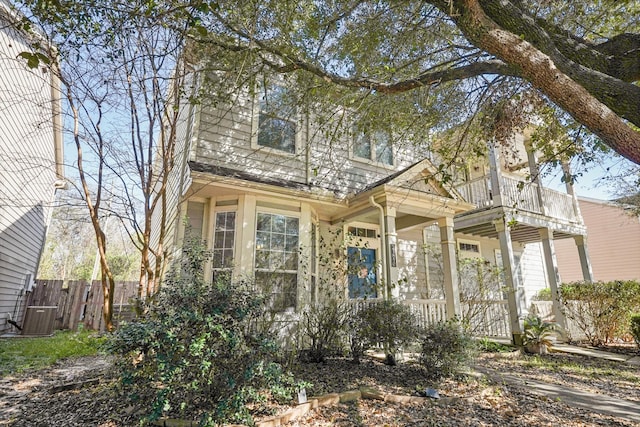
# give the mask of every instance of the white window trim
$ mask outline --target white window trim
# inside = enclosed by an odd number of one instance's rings
[[[255,243],[257,240],[257,227],[258,215],[261,213],[286,216],[296,218],[298,219],[298,232],[300,233],[301,223],[301,217],[299,213],[284,210],[267,208],[256,208],[255,222],[253,228],[253,240],[254,244],[253,251],[253,270],[256,271],[267,272],[273,270],[261,268],[257,268],[256,259],[256,253],[257,249]],[[295,270],[275,270],[276,272],[289,273],[295,273],[300,276],[302,259],[299,255],[297,269]],[[298,235],[298,250],[300,250],[300,234]],[[300,284],[298,278],[298,287]]]
[[[482,249],[480,241],[471,240],[467,239],[462,239],[458,238],[456,241],[458,252],[463,255],[467,258],[475,258],[482,257]],[[460,248],[461,244],[477,245],[478,249],[478,252],[471,251],[467,251]]]
[[[258,144],[259,123],[260,109],[260,97],[262,88],[258,89],[253,97],[251,128],[251,140],[250,144],[252,149],[258,151],[292,158],[300,156],[303,147],[302,136],[302,115],[298,112],[289,120],[293,122],[295,127],[294,148],[294,153],[290,153],[285,151],[261,145]]]
[[[358,133],[352,130],[349,136],[350,140],[349,149],[349,158],[352,160],[357,161],[361,163],[368,164],[373,166],[390,170],[395,170],[397,166],[396,154],[397,154],[393,144],[391,145],[392,153],[392,164],[388,164],[375,160],[376,155],[375,150],[375,144],[372,145],[371,150],[371,158],[368,159],[363,157],[358,156],[354,153],[354,149],[356,142],[357,134]],[[391,133],[389,137],[392,137]]]
[[[345,257],[346,255],[346,247],[353,246],[351,247],[356,247],[356,243],[362,240],[370,244],[365,247],[372,249],[376,249],[376,251],[379,251],[381,243],[380,226],[376,224],[367,223],[359,222],[351,222],[344,225],[343,230],[344,239],[345,243]],[[373,238],[353,236],[349,235],[348,232],[349,227],[353,227],[369,229],[375,230],[378,237]]]
[[[234,258],[233,266],[229,268],[224,268],[214,267],[212,261],[211,266],[211,274],[214,271],[220,271],[229,270],[234,276],[236,268],[236,260],[238,253],[238,245],[239,241],[238,236],[238,205],[230,205],[228,206],[218,206],[213,209],[213,213],[211,216],[212,223],[211,232],[211,236],[209,236],[209,240],[211,243],[211,251],[215,250],[215,238],[217,213],[228,212],[235,212],[234,232],[233,253],[233,260]]]

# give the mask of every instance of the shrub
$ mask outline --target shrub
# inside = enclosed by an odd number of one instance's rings
[[[203,281],[202,266],[206,255],[200,244],[192,242],[186,244],[180,266],[169,274],[146,316],[139,321],[122,326],[110,339],[109,348],[118,355],[124,389],[146,412],[147,422],[168,413],[182,417],[199,419],[201,425],[212,425],[225,422],[252,422],[246,404],[264,399],[262,391],[271,387],[273,396],[289,400],[294,385],[290,376],[284,375],[280,366],[275,361],[277,347],[274,340],[266,333],[256,331],[255,322],[262,312],[264,299],[246,284],[221,281],[211,284]]]
[[[349,317],[349,307],[333,298],[318,306],[311,306],[303,313],[302,324],[302,328],[304,335],[308,338],[310,346],[307,353],[309,360],[316,363],[324,361],[327,356],[342,353],[346,337]]]
[[[585,335],[592,345],[601,345],[629,334],[630,315],[640,309],[640,283],[633,281],[611,281],[609,282],[574,282],[562,284],[560,288],[560,297],[563,304],[566,317],[574,321],[576,325]]]
[[[357,362],[363,350],[380,346],[384,348],[386,358],[385,363],[389,365],[396,365],[395,356],[399,349],[417,340],[419,332],[416,320],[409,307],[393,300],[386,300],[369,305],[358,312],[351,321],[350,326],[352,330],[352,355]]]
[[[630,330],[633,337],[635,341],[639,348],[640,348],[640,314],[635,314],[631,316],[630,321]]]
[[[424,330],[421,342],[421,349],[419,361],[426,370],[428,378],[435,381],[453,376],[457,373],[472,360],[475,352],[475,344],[468,330],[458,321],[448,321],[430,325]]]
[[[483,337],[476,342],[478,350],[482,352],[491,353],[506,353],[514,351],[514,346],[500,343],[492,340],[486,337]]]
[[[549,288],[541,288],[537,293],[534,298],[534,300],[539,301],[552,301],[551,289]]]

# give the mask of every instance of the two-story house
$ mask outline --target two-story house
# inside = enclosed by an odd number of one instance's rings
[[[12,329],[9,320],[22,324],[26,294],[33,284],[44,242],[46,230],[56,189],[63,185],[63,149],[61,129],[60,100],[57,80],[46,67],[29,68],[26,61],[18,56],[23,52],[30,52],[34,36],[18,29],[19,18],[6,1],[0,0],[0,332]]]
[[[273,85],[239,97],[232,105],[199,103],[185,106],[180,132],[183,140],[178,150],[182,167],[176,168],[169,194],[175,217],[166,247],[178,248],[186,230],[181,219],[187,217],[192,233],[203,238],[213,255],[207,275],[213,279],[217,277],[249,278],[272,295],[272,310],[291,315],[331,294],[361,305],[379,298],[397,298],[405,302],[426,322],[464,315],[470,302],[461,300],[458,257],[482,257],[505,268],[503,282],[509,287],[496,297],[502,310],[490,310],[505,326],[500,333],[485,329],[486,334],[520,334],[525,307],[522,276],[542,288],[552,276],[543,270],[554,270],[552,255],[546,249],[555,238],[586,233],[577,216],[554,218],[555,211],[542,210],[548,195],[537,183],[527,183],[524,193],[513,189],[496,150],[491,150],[491,168],[476,169],[457,189],[440,183],[428,152],[419,145],[404,146],[400,136],[347,120],[342,132],[333,132],[331,138],[310,115],[299,114],[287,103],[287,86]],[[574,214],[575,199],[564,194],[563,199]],[[533,274],[518,266],[527,258]],[[538,208],[519,207],[522,199]],[[528,244],[543,241],[544,252],[539,246]]]

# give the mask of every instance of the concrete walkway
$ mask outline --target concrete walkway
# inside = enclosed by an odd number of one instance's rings
[[[626,420],[640,424],[640,403],[621,399],[601,394],[587,392],[575,388],[553,384],[509,374],[482,367],[476,366],[475,369],[491,378],[496,382],[508,384],[525,388],[534,394],[545,396],[551,399],[561,401],[570,406],[588,409],[599,413],[622,418]],[[550,351],[562,352],[603,359],[616,362],[640,366],[640,357],[613,353],[564,344],[554,344]]]
[[[640,403],[620,399],[601,394],[587,392],[570,387],[558,385],[512,375],[481,367],[475,367],[476,370],[486,375],[493,380],[499,383],[522,387],[526,388],[529,392],[538,395],[547,397],[550,399],[560,401],[570,406],[583,408],[603,414],[621,418],[636,423],[640,423]]]
[[[623,354],[613,353],[600,350],[585,348],[566,344],[556,343],[551,347],[551,351],[582,355],[583,356],[598,358],[611,361],[627,363],[633,365],[640,366],[640,356],[631,356]]]

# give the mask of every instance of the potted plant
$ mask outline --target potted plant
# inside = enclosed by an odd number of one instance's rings
[[[523,344],[526,352],[536,354],[546,354],[549,347],[553,344],[554,333],[557,329],[557,324],[550,322],[544,322],[539,316],[529,316],[524,321],[524,333]]]

